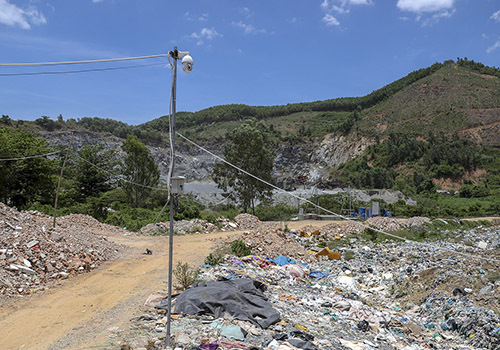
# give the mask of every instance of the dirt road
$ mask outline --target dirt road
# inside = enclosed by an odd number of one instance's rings
[[[86,349],[106,342],[105,336],[109,327],[116,326],[128,327],[127,323],[150,293],[159,290],[166,286],[168,267],[168,237],[109,237],[114,241],[133,248],[127,256],[87,274],[77,276],[66,281],[60,286],[51,289],[40,295],[35,295],[0,309],[0,349]],[[209,239],[226,237],[235,233],[217,233],[206,235],[177,236],[174,240],[174,263],[181,261],[199,264],[210,251],[212,243]],[[153,251],[152,255],[142,254],[147,247]]]
[[[132,236],[128,237],[118,236],[108,236],[113,241],[130,247],[130,253],[126,256],[85,275],[80,275],[63,282],[63,285],[49,290],[40,295],[35,295],[15,302],[10,306],[0,308],[0,349],[6,349],[51,349],[105,349],[109,340],[106,336],[111,332],[107,330],[111,327],[129,328],[130,318],[137,316],[146,298],[151,294],[166,287],[168,267],[168,237]],[[237,234],[238,232],[220,232],[212,234],[176,236],[174,240],[174,264],[178,261],[200,264],[211,251],[214,238],[222,238]],[[299,223],[287,223],[292,230],[313,223],[319,227],[329,222],[303,221]],[[153,255],[144,255],[146,247],[153,251]]]

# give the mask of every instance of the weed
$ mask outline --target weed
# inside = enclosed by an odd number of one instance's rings
[[[201,232],[202,229],[201,226],[197,225],[195,226],[194,226],[190,229],[190,233],[196,233]]]
[[[287,224],[286,223],[283,231],[286,233],[290,233],[290,230]]]
[[[205,259],[204,263],[207,265],[215,266],[220,264],[224,262],[224,258],[223,255],[215,253],[210,253]]]
[[[194,283],[198,281],[199,269],[194,268],[190,267],[188,263],[184,263],[178,262],[173,272],[176,279],[179,284],[179,286],[185,289]]]
[[[350,250],[346,250],[343,255],[344,260],[351,260],[355,258],[354,253],[354,252]]]
[[[231,243],[231,253],[239,257],[246,256],[251,254],[251,251],[242,240],[236,240]]]
[[[486,275],[486,277],[489,281],[494,282],[500,280],[500,273],[496,271],[488,271]]]
[[[378,232],[370,228],[366,228],[363,233],[363,236],[361,236],[365,239],[370,240],[373,242],[374,242],[377,240],[378,236]]]

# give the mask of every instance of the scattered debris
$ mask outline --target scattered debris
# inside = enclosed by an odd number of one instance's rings
[[[305,230],[309,235],[283,232],[277,225],[262,224],[255,230],[246,232],[239,238],[252,248],[253,255],[238,258],[227,254],[223,262],[215,266],[201,266],[200,277],[204,282],[193,285],[173,300],[172,329],[173,341],[177,349],[262,349],[283,350],[306,349],[400,349],[404,350],[435,349],[500,349],[500,277],[498,263],[475,260],[439,250],[437,245],[499,260],[500,227],[494,227],[456,232],[465,240],[487,243],[486,249],[467,245],[458,240],[437,241],[427,246],[416,246],[410,242],[388,241],[384,243],[377,243],[338,231],[335,222],[313,235],[314,230]],[[165,336],[165,306],[149,297],[143,315],[132,320],[132,328],[148,332],[151,349],[160,349]],[[326,235],[332,237],[343,235],[341,251],[349,250],[353,254],[350,259],[316,259],[317,250],[307,245],[318,242]],[[254,285],[268,287],[260,289],[259,294],[269,302],[268,310],[275,310],[277,317],[265,325],[258,322],[269,318],[253,309],[257,303],[244,294]],[[424,218],[398,224],[417,228],[428,220]],[[394,221],[373,221],[374,225],[397,226]],[[242,309],[250,310],[254,318],[242,316]],[[228,286],[241,284],[247,287],[234,291]]]

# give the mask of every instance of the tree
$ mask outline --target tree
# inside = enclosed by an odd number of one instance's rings
[[[123,187],[128,197],[130,204],[138,207],[144,204],[151,190],[143,186],[154,187],[156,187],[159,181],[160,172],[150,152],[142,142],[135,136],[129,135],[122,145],[122,148],[127,154],[122,166],[122,171],[126,180],[142,185],[141,187],[130,183],[124,183]]]
[[[258,177],[268,182],[272,182],[272,172],[274,156],[274,143],[272,139],[270,130],[265,126],[263,122],[250,119],[239,127],[231,132],[228,137],[228,143],[225,148],[224,153],[225,159],[229,162]],[[214,167],[213,176],[214,180],[220,187],[226,191],[231,190],[231,198],[239,200],[246,213],[251,206],[253,214],[255,211],[255,199],[263,199],[270,196],[272,192],[269,186],[254,178],[243,173],[224,163],[217,163]]]
[[[105,150],[104,144],[96,145],[84,145],[82,149],[78,152],[79,156],[74,164],[75,176],[75,184],[79,198],[85,200],[86,197],[97,197],[101,194],[112,189],[113,187],[112,179],[115,172],[115,168],[118,164],[116,157],[116,149]],[[91,162],[95,166],[90,165]]]
[[[20,209],[25,209],[35,201],[45,201],[45,203],[51,203],[53,199],[52,196],[55,186],[55,182],[53,176],[56,173],[57,161],[41,157],[18,160],[0,161],[0,201],[12,206],[16,206]],[[4,128],[0,130],[0,158],[20,158],[28,156],[44,154],[53,151],[44,139],[36,137],[31,133],[23,130],[13,130]]]

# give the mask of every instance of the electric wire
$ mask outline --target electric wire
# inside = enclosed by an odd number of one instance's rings
[[[118,67],[97,68],[95,69],[76,70],[66,71],[56,71],[36,72],[14,73],[0,73],[0,76],[6,77],[11,76],[25,76],[48,75],[72,74],[78,73],[97,72],[108,71],[121,70],[138,68],[149,67],[154,66],[165,65],[165,63],[153,63],[155,64],[137,65]]]
[[[168,57],[170,54],[159,54],[155,55],[142,56],[130,57],[119,58],[103,59],[87,60],[71,61],[47,62],[21,63],[0,63],[0,67],[9,67],[30,66],[45,66],[60,65],[83,64],[93,63],[114,62],[124,61],[137,60],[148,59],[162,57]]]
[[[459,252],[452,249],[438,246],[431,244],[416,241],[392,234],[376,228],[354,220],[350,218],[334,212],[320,206],[314,203],[309,200],[288,192],[262,179],[229,162],[223,158],[215,154],[194,142],[178,132],[175,133],[188,142],[226,164],[251,177],[281,192],[312,205],[332,215],[334,215],[345,220],[350,221],[363,227],[368,228],[387,236],[404,241],[408,243],[434,248],[454,254],[470,258],[476,258],[499,264],[500,260]]]
[[[134,185],[137,186],[153,190],[165,191],[169,191],[166,189],[158,187],[154,187],[141,184],[121,178],[120,177],[124,175],[117,175],[105,169],[104,169],[82,157],[76,153],[75,152],[76,157],[77,157],[92,166],[96,168],[113,176],[114,176],[118,177],[118,181],[129,183]]]
[[[64,149],[62,150],[56,151],[43,154],[29,156],[14,158],[0,158],[0,161],[15,161],[29,159],[38,158],[47,156],[57,154],[66,150],[68,149]]]

